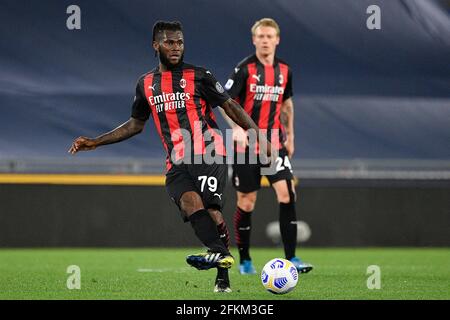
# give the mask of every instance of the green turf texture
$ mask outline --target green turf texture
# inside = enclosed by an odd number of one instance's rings
[[[243,276],[239,274],[236,265],[231,269],[232,293],[213,293],[213,287],[216,270],[199,271],[185,264],[185,256],[202,251],[197,248],[159,249],[151,249],[0,249],[0,299],[162,299],[167,300],[190,299],[216,300],[223,299],[271,299],[292,299],[296,300],[333,299],[450,299],[450,248],[423,248],[419,249],[407,248],[386,249],[382,248],[345,249],[338,248],[324,249],[306,249],[298,250],[304,260],[313,263],[316,268],[308,274],[300,275],[298,284],[295,290],[285,295],[275,295],[265,291],[261,283],[259,273],[264,264],[272,258],[282,257],[282,249],[253,249],[251,253],[258,274],[253,276]],[[70,265],[78,265],[81,270],[81,290],[68,290],[66,284],[69,275],[66,268]],[[371,265],[379,265],[381,272],[381,289],[368,290],[367,285],[367,268]],[[231,252],[237,256],[236,249]]]

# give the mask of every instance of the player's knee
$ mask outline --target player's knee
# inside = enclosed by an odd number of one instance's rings
[[[251,212],[253,211],[255,207],[256,197],[247,197],[243,196],[245,197],[239,197],[238,200],[238,207],[246,212]]]
[[[246,212],[250,212],[254,211],[254,209],[255,205],[250,203],[246,203],[244,204],[238,204],[239,208]]]
[[[193,192],[187,192],[183,194],[180,200],[180,205],[181,209],[188,217],[194,213],[204,208],[202,200],[199,195],[195,192],[191,191]]]
[[[277,196],[277,201],[280,203],[291,203],[296,202],[296,198],[297,198],[295,190],[291,181],[290,180],[286,180],[286,184],[287,188],[279,190],[278,189]]]
[[[290,192],[284,191],[286,192],[281,192],[277,194],[277,201],[280,203],[290,203],[291,201],[291,197],[289,193]]]

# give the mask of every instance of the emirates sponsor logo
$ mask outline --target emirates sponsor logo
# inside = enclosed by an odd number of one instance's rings
[[[250,92],[255,93],[254,98],[254,100],[261,101],[271,101],[278,102],[280,95],[284,95],[284,88],[279,86],[258,85],[254,84],[250,84]]]
[[[190,93],[177,92],[175,93],[164,93],[159,95],[153,96],[148,97],[149,102],[152,107],[154,107],[157,113],[164,111],[168,111],[176,109],[185,108],[186,106],[186,100],[192,99]]]

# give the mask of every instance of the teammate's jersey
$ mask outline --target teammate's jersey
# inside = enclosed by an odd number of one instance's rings
[[[132,109],[132,117],[145,121],[152,115],[157,130],[167,154],[166,165],[167,171],[171,168],[174,161],[178,161],[188,156],[187,151],[192,155],[204,155],[206,149],[209,154],[222,156],[226,155],[222,137],[219,133],[215,117],[212,108],[222,104],[230,98],[219,83],[209,71],[203,68],[184,63],[171,71],[160,72],[158,67],[140,77],[136,86],[136,94]]]
[[[241,104],[260,129],[267,130],[267,137],[271,142],[273,147],[280,149],[285,139],[285,129],[280,120],[280,113],[282,103],[293,95],[292,88],[292,73],[290,67],[284,62],[275,56],[274,65],[263,65],[257,58],[254,53],[239,63],[230,77],[225,86],[230,96]]]

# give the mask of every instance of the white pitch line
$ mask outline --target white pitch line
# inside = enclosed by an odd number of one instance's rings
[[[137,269],[137,272],[152,272],[157,273],[170,272],[181,273],[186,272],[190,270],[190,268],[186,267],[182,267],[184,268],[141,268]]]

